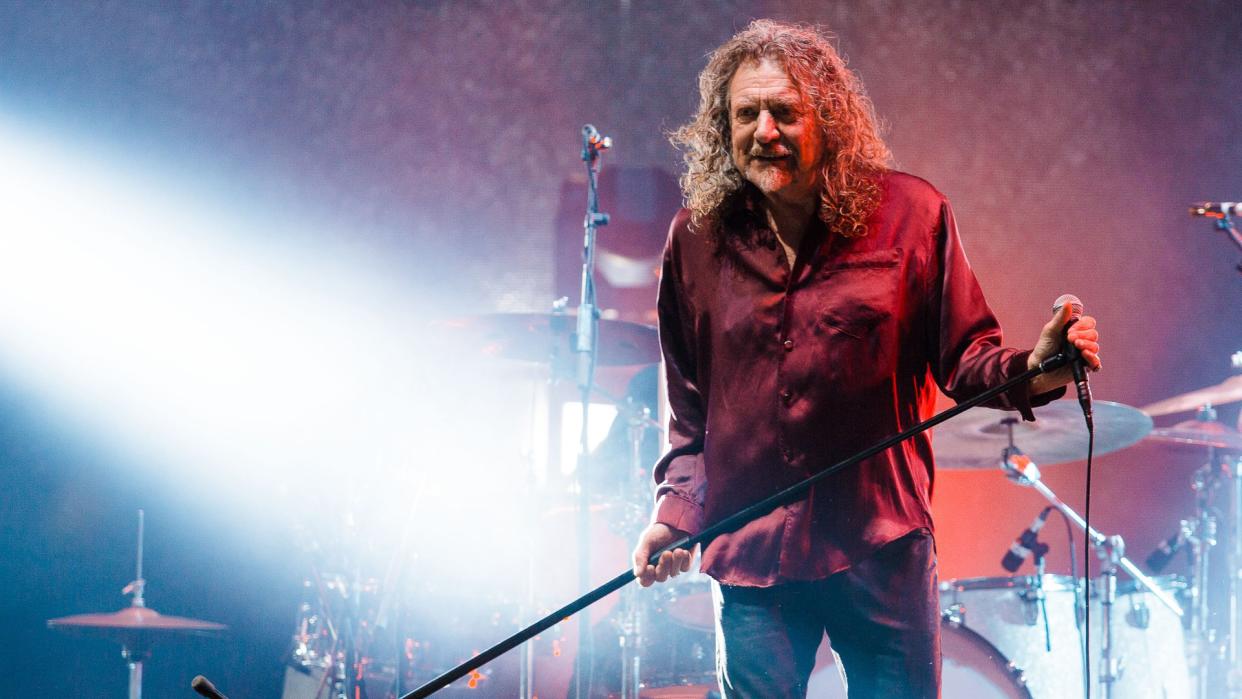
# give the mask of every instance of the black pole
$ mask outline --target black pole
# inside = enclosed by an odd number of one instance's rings
[[[1031,369],[876,444],[736,513],[717,522],[695,535],[684,538],[665,547],[651,556],[650,563],[654,564],[664,552],[681,548],[689,549],[698,544],[734,530],[779,506],[790,504],[803,496],[816,484],[829,476],[863,460],[869,458],[989,400],[1039,375],[1061,367],[1071,360],[1063,353],[1059,353]],[[400,699],[424,699],[457,680],[623,587],[636,578],[631,569],[616,577],[423,685]]]

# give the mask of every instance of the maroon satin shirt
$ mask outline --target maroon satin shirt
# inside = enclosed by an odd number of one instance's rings
[[[668,376],[671,450],[656,464],[656,520],[692,533],[932,415],[936,383],[952,398],[967,398],[1026,369],[1027,352],[1001,347],[1001,330],[964,255],[947,199],[924,180],[891,171],[882,177],[883,196],[863,238],[833,236],[821,225],[805,234],[792,271],[774,235],[754,224],[731,223],[721,245],[706,231],[690,231],[687,210],[674,217],[666,248],[658,303],[660,334]],[[919,527],[932,528],[930,505],[933,477],[931,437],[925,433],[819,483],[808,499],[777,510],[711,542],[703,549],[702,570],[725,584],[757,586],[824,578],[868,557],[877,548]],[[1029,420],[1032,400],[1024,386],[995,402],[995,407],[1018,409]],[[1047,403],[1065,390],[1038,396],[1035,404]]]

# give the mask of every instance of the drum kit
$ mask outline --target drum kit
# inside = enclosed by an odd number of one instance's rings
[[[1023,422],[1001,411],[972,410],[936,429],[934,448],[939,469],[1000,469],[1016,486],[1034,488],[1050,503],[1005,557],[1012,572],[1033,555],[1036,574],[952,579],[940,583],[944,697],[954,699],[1098,697],[1211,699],[1242,696],[1238,687],[1239,568],[1242,563],[1242,434],[1217,420],[1215,406],[1242,402],[1242,376],[1139,408],[1099,401],[1095,405],[1095,455],[1122,450],[1141,441],[1201,452],[1204,462],[1189,478],[1196,506],[1144,563],[1156,575],[1182,550],[1188,554],[1187,576],[1149,576],[1126,557],[1123,538],[1092,529],[1042,481],[1039,467],[1085,459],[1086,433],[1077,405],[1065,400],[1035,409],[1036,422]],[[395,697],[463,658],[459,655],[515,628],[531,610],[547,610],[575,590],[556,574],[531,581],[537,591],[521,604],[501,595],[459,608],[457,598],[431,606],[469,634],[428,633],[416,614],[393,621],[397,594],[390,575],[332,574],[317,571],[307,579],[288,659],[283,699]],[[714,679],[714,619],[708,579],[694,572],[647,590],[631,585],[590,615],[590,678],[580,696],[644,699],[687,699],[719,696]],[[660,427],[652,415],[657,398],[631,393],[617,402],[621,459],[607,460],[597,448],[596,493],[588,514],[596,578],[624,560],[650,509],[649,460]],[[528,643],[520,657],[494,662],[443,692],[443,696],[573,696],[581,645],[568,622]],[[542,357],[551,377],[570,369],[576,322],[559,310],[549,314],[491,314],[447,321],[445,327],[496,360],[533,361]],[[224,625],[158,614],[143,603],[141,512],[132,606],[115,613],[78,615],[49,620],[50,628],[120,641],[130,672],[130,699],[141,697],[142,667],[156,641],[188,634],[220,634]],[[1051,511],[1086,533],[1100,563],[1095,578],[1046,573],[1039,531]],[[653,327],[618,320],[600,320],[600,364],[625,367],[658,361],[658,344]],[[844,699],[844,690],[829,643],[823,644],[807,691],[811,699]],[[544,533],[561,542],[575,524],[576,504],[564,501],[538,514]],[[1195,418],[1154,429],[1153,418],[1194,411]]]

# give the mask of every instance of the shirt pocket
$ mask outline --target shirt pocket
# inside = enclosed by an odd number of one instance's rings
[[[860,340],[874,337],[875,331],[896,314],[899,297],[899,288],[901,249],[891,249],[847,255],[834,260],[825,267],[815,285],[817,289],[816,307],[820,310],[819,317],[822,326],[830,332],[836,332]]]

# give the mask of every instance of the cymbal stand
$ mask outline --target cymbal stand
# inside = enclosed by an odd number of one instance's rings
[[[1242,502],[1242,458],[1232,454],[1228,459],[1227,464],[1232,482],[1232,492],[1231,512],[1233,528],[1231,532],[1231,542],[1229,562],[1229,615],[1228,668],[1227,682],[1229,697],[1235,699],[1242,696],[1242,637],[1242,583]]]
[[[1208,698],[1211,685],[1211,661],[1216,643],[1215,635],[1210,623],[1209,590],[1211,550],[1217,545],[1218,520],[1211,505],[1214,493],[1220,483],[1215,466],[1214,449],[1209,446],[1209,461],[1195,472],[1191,485],[1196,502],[1194,519],[1188,521],[1187,541],[1190,545],[1189,551],[1191,578],[1188,590],[1191,604],[1190,613],[1190,641],[1188,645],[1188,657],[1195,676],[1196,696],[1202,699]]]
[[[141,699],[144,661],[150,657],[150,649],[135,646],[131,641],[122,645],[122,657],[126,662],[129,670],[128,691],[128,699]],[[138,509],[138,518],[136,570],[135,579],[123,588],[122,594],[132,594],[131,607],[145,607],[145,581],[143,577],[144,537],[144,510]]]
[[[648,604],[649,596],[641,594],[642,589],[630,585],[622,593],[622,616],[620,641],[622,678],[619,699],[638,699],[642,686],[642,658],[643,636],[648,616]],[[646,430],[652,422],[649,408],[630,398],[618,407],[626,416],[629,446],[627,478],[623,482],[625,501],[622,516],[625,521],[620,523],[633,541],[642,525],[641,519],[631,516],[631,510],[628,506],[634,498],[628,497],[636,491],[642,491],[634,486],[642,480],[643,470],[642,445]]]
[[[1101,558],[1103,565],[1101,576],[1104,632],[1103,636],[1100,679],[1103,699],[1112,699],[1113,684],[1119,676],[1121,658],[1113,658],[1112,617],[1111,610],[1115,597],[1115,578],[1118,567],[1124,570],[1180,618],[1185,615],[1180,605],[1124,555],[1124,543],[1120,536],[1106,536],[1093,527],[1088,527],[1086,521],[1062,500],[1042,481],[1037,465],[1016,448],[1007,447],[1002,451],[1001,468],[1010,479],[1019,485],[1032,487],[1052,505],[1083,531]]]
[[[610,222],[608,214],[599,212],[597,179],[602,152],[611,146],[611,139],[601,136],[594,126],[587,124],[582,129],[582,145],[581,158],[587,165],[587,211],[584,221],[583,263],[575,342],[577,358],[577,381],[581,396],[582,410],[579,459],[576,471],[579,500],[577,523],[578,575],[580,592],[590,590],[590,549],[589,424],[589,411],[598,350],[598,313],[594,275],[597,228]],[[584,699],[589,695],[593,671],[593,638],[588,617],[579,621],[578,645],[575,661],[573,699]]]

